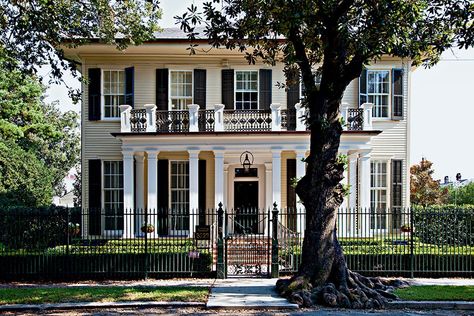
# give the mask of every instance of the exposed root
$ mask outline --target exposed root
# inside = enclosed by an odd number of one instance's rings
[[[407,286],[407,283],[399,280],[394,280],[375,277],[366,277],[354,272],[347,270],[347,282],[343,282],[337,286],[335,282],[329,281],[322,285],[312,284],[307,278],[300,276],[296,276],[291,279],[282,279],[277,282],[277,291],[290,301],[304,307],[310,307],[316,305],[322,305],[334,307],[361,309],[380,309],[385,307],[388,301],[398,299],[392,292],[396,288]]]

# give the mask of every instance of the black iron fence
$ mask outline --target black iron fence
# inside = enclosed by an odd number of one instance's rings
[[[296,272],[301,261],[302,245],[305,232],[305,212],[291,209],[241,210],[228,210],[224,209],[192,211],[160,210],[156,211],[138,210],[131,211],[87,210],[54,207],[45,209],[13,209],[0,211],[0,279],[39,278],[129,278],[180,276],[216,276],[223,277],[241,274],[253,274],[264,276]],[[471,209],[449,209],[391,210],[339,210],[337,218],[337,234],[350,269],[369,275],[418,276],[459,276],[472,277],[474,273],[474,213]]]

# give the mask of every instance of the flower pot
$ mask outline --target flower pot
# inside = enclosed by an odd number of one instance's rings
[[[156,230],[155,229],[153,225],[145,225],[141,227],[141,231],[144,233],[152,233]]]

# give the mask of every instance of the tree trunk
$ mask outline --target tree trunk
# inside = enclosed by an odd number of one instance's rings
[[[322,304],[332,306],[358,308],[379,308],[384,306],[389,298],[396,297],[387,291],[393,289],[392,285],[376,278],[367,278],[351,271],[347,267],[342,249],[337,239],[336,232],[337,211],[344,198],[343,188],[340,183],[343,178],[344,162],[338,158],[338,150],[342,131],[342,127],[337,115],[342,93],[331,99],[321,97],[320,92],[307,95],[308,104],[315,103],[310,109],[331,108],[336,103],[336,113],[317,113],[313,111],[310,115],[311,140],[310,155],[306,160],[307,164],[306,174],[297,184],[296,191],[306,210],[306,227],[302,253],[302,262],[297,274],[291,280],[279,280],[277,287],[281,294],[302,306],[311,306],[315,304]]]

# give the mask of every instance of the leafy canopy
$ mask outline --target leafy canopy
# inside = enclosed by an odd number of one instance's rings
[[[443,204],[447,202],[448,196],[448,192],[446,188],[441,188],[440,183],[432,178],[434,171],[432,168],[433,163],[423,158],[419,164],[411,166],[410,171],[410,198],[412,204],[426,207],[432,205]]]
[[[7,57],[6,66],[11,69],[21,69],[22,73],[34,74],[41,66],[47,64],[51,66],[51,81],[62,82],[62,69],[69,69],[76,75],[77,62],[70,60],[66,60],[62,49],[62,45],[71,47],[85,44],[92,39],[96,39],[104,43],[114,45],[119,49],[123,49],[130,45],[139,45],[152,36],[153,32],[158,30],[157,22],[161,17],[161,11],[158,6],[158,1],[132,0],[121,1],[97,0],[57,0],[53,1],[39,0],[20,1],[0,0],[0,27],[2,31],[0,35],[0,55]]]
[[[472,182],[468,184],[463,186],[454,186],[452,185],[448,187],[449,195],[449,203],[459,205],[474,205],[474,182]]]
[[[285,62],[287,78],[294,77],[289,75],[300,72],[306,88],[306,96],[319,93],[325,95],[341,95],[350,81],[359,76],[363,66],[386,55],[409,59],[414,64],[432,65],[438,61],[441,53],[452,46],[465,47],[472,45],[474,39],[473,24],[474,3],[468,0],[267,0],[215,0],[204,3],[202,13],[193,4],[185,14],[175,17],[191,40],[204,36],[208,38],[213,47],[224,47],[245,52],[247,60],[253,64],[258,58],[272,65],[279,61]],[[310,109],[317,115],[322,113],[337,112],[337,104],[318,104]],[[320,88],[314,84],[315,69],[322,75]],[[193,43],[190,50],[195,53],[199,48]]]
[[[78,116],[73,110],[62,114],[54,104],[47,104],[42,100],[45,89],[34,76],[25,76],[18,70],[9,70],[0,57],[0,140],[8,144],[15,144],[17,148],[16,154],[20,156],[19,150],[32,153],[47,168],[50,185],[58,194],[62,187],[62,181],[67,172],[78,162],[80,149],[80,139],[78,131]]]

